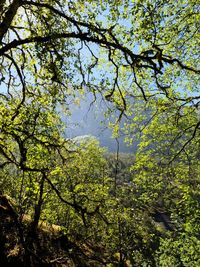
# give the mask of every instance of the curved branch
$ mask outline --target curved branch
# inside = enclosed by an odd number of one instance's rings
[[[184,151],[186,146],[195,138],[197,132],[200,128],[200,120],[196,125],[192,135],[191,138],[186,141],[182,147],[176,154],[169,162],[170,165],[183,151]]]

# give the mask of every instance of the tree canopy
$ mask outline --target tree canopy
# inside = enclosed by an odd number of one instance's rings
[[[199,79],[200,71],[199,48],[200,7],[196,0],[175,1],[169,0],[79,1],[51,0],[45,1],[1,0],[0,5],[0,188],[2,194],[8,194],[15,199],[17,208],[17,225],[20,226],[22,214],[28,214],[32,219],[30,229],[20,233],[20,241],[25,253],[24,261],[26,265],[44,263],[42,258],[30,253],[37,241],[36,234],[40,219],[46,219],[49,223],[61,225],[69,237],[79,234],[83,244],[89,239],[93,245],[98,242],[105,252],[101,262],[96,251],[96,266],[124,266],[128,264],[132,266],[199,266],[199,188],[200,108]],[[93,104],[99,96],[108,106],[107,116],[114,116],[110,123],[113,130],[113,136],[117,138],[121,131],[126,135],[127,142],[139,144],[136,155],[132,155],[133,161],[127,168],[123,155],[120,164],[118,154],[116,163],[110,156],[105,157],[103,150],[94,139],[78,143],[65,136],[66,125],[62,122],[61,115],[63,111],[70,117],[70,106],[75,105],[88,92],[93,94]],[[164,230],[156,224],[155,216],[168,217]],[[122,129],[119,123],[123,118],[125,122]],[[132,164],[131,171],[127,169]]]

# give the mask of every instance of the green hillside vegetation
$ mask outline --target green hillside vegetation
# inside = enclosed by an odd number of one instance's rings
[[[4,188],[4,195],[1,195],[1,233],[3,245],[1,260],[6,262],[4,266],[10,262],[11,266],[27,266],[32,263],[25,263],[26,252],[35,266],[116,266],[120,264],[124,266],[144,266],[148,264],[152,266],[165,266],[172,262],[176,267],[181,262],[186,266],[198,266],[200,249],[199,234],[199,167],[196,161],[188,167],[184,158],[174,163],[172,167],[160,165],[162,164],[150,155],[147,165],[146,153],[138,152],[135,159],[130,155],[120,154],[118,163],[116,166],[116,155],[110,153],[105,155],[105,150],[98,146],[98,142],[93,139],[87,141],[77,148],[75,154],[69,156],[65,165],[57,156],[50,162],[56,164],[56,168],[52,166],[52,170],[46,178],[38,175],[34,179],[21,174],[13,169],[12,174],[6,169],[1,177],[1,188]],[[22,246],[30,241],[31,251]],[[5,188],[9,172],[9,185]],[[36,218],[38,209],[40,209],[40,217]],[[45,179],[45,184],[41,187],[42,179]],[[117,166],[118,170],[117,175],[115,170]],[[128,171],[131,165],[132,171]]]

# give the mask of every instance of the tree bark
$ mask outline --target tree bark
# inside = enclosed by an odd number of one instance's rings
[[[21,4],[21,0],[13,0],[12,4],[10,4],[10,5],[3,19],[3,20],[0,25],[0,41],[1,43],[4,36],[7,32],[12,23],[13,20],[15,15],[16,15],[17,11]],[[2,12],[5,2],[4,0],[0,1],[0,12]]]

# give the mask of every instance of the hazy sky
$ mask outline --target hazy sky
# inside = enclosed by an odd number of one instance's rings
[[[117,149],[117,142],[115,138],[112,138],[112,131],[108,127],[108,119],[105,119],[104,114],[106,110],[106,105],[99,96],[94,104],[90,106],[93,99],[91,94],[87,94],[86,99],[81,102],[79,107],[73,106],[71,108],[72,115],[71,118],[67,117],[63,117],[63,119],[66,124],[66,137],[71,137],[69,138],[75,137],[81,135],[91,135],[97,137],[97,138],[102,146],[108,147],[109,151],[115,152]],[[133,147],[128,147],[124,142],[122,136],[120,139],[119,137],[120,152],[134,152]]]

